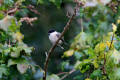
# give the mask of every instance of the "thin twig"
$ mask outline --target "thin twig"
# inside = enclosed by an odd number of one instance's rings
[[[104,52],[104,63],[102,68],[103,70],[103,74],[106,75],[106,71],[105,67],[106,61],[106,56]]]
[[[74,10],[74,13],[69,20],[64,28],[63,33],[62,31],[61,35],[54,45],[51,47],[48,53],[48,56],[45,62],[44,71],[44,73],[43,80],[46,80],[46,76],[48,64],[50,57],[52,53],[56,47],[60,39],[64,36],[65,32],[69,29],[71,23],[76,14],[76,7]]]
[[[55,75],[59,75],[58,76],[63,74],[67,74],[69,72],[61,72]]]
[[[114,35],[114,34],[113,32],[112,38],[109,49],[110,50],[113,43]]]
[[[64,80],[66,77],[76,71],[75,70],[74,68],[73,70],[72,70],[62,77],[61,80]]]

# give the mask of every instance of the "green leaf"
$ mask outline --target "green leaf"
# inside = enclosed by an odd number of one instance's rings
[[[47,76],[47,80],[61,80],[57,75],[53,74],[49,76]]]
[[[9,67],[13,65],[17,64],[16,60],[10,59],[8,61],[8,65],[7,66]]]
[[[8,56],[8,55],[10,52],[10,48],[3,50],[4,55],[7,56]]]
[[[71,48],[77,50],[81,50],[91,47],[87,44],[91,44],[91,38],[93,37],[88,34],[84,32],[80,32],[75,38],[73,43],[71,44]]]
[[[17,68],[20,73],[23,74],[26,72],[29,67],[29,65],[24,63],[22,64],[17,64]]]
[[[59,9],[62,2],[62,0],[49,0],[49,1],[54,3]]]
[[[18,58],[20,55],[21,48],[17,47],[13,47],[12,50],[14,51],[10,53],[10,56],[13,58]]]
[[[91,73],[90,78],[94,78],[93,79],[97,77],[101,77],[102,76],[102,72],[99,68],[98,70],[94,70],[92,74]]]
[[[38,0],[38,3],[43,4],[44,2],[44,0]]]
[[[3,75],[8,75],[9,73],[6,65],[5,64],[1,64],[0,67],[0,77],[1,79]]]
[[[87,59],[86,59],[82,61],[77,61],[77,62],[74,67],[76,68],[74,69],[78,69],[82,72],[80,73],[83,73],[90,69],[89,63],[90,65],[91,60]]]
[[[6,16],[4,19],[0,20],[0,29],[5,30],[3,31],[8,31],[8,28],[11,24],[11,20],[16,19],[12,16]]]
[[[29,56],[31,52],[32,52],[33,48],[34,47],[27,47],[29,48],[24,48],[25,54],[26,52]]]
[[[120,52],[115,49],[114,48],[113,53],[110,58],[113,59],[113,63],[118,64],[120,63]]]
[[[23,58],[18,58],[16,59],[9,59],[8,62],[8,66],[7,64],[8,67],[16,64],[20,64],[27,63],[27,61]]]

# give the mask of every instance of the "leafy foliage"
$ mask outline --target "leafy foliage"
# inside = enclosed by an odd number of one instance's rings
[[[77,12],[76,20],[80,23],[81,31],[76,31],[76,33],[78,33],[74,39],[71,38],[71,43],[69,49],[67,49],[63,54],[61,59],[64,61],[60,64],[55,66],[57,69],[61,69],[59,70],[67,73],[60,75],[56,75],[57,71],[53,74],[53,72],[48,70],[47,80],[62,80],[59,78],[65,75],[65,74],[70,74],[65,71],[67,71],[75,69],[75,74],[77,75],[71,75],[72,79],[79,80],[120,80],[120,64],[119,66],[120,60],[120,31],[119,33],[120,27],[120,5],[118,0],[65,0],[29,0],[3,0],[3,2],[0,2],[0,79],[14,80],[18,79],[23,80],[31,80],[32,76],[35,71],[35,65],[31,64],[29,58],[31,58],[31,54],[34,49],[35,48],[27,46],[23,41],[24,37],[25,36],[21,33],[20,29],[23,24],[24,27],[24,24],[18,20],[22,17],[28,16],[28,13],[31,14],[30,10],[34,12],[33,8],[27,9],[30,2],[34,5],[38,6],[39,5],[43,6],[44,4],[48,7],[43,9],[48,9],[49,6],[52,5],[58,9],[62,9],[61,6],[67,4],[67,3],[73,6],[74,8],[74,4],[73,1],[83,2],[84,3],[83,7],[79,7],[79,9]],[[8,13],[11,9],[16,7],[17,5],[17,9],[13,16]],[[43,21],[47,24],[47,19],[45,22],[43,19],[46,18],[50,18],[45,16],[41,16]],[[40,78],[41,80],[44,72],[41,68],[40,73],[42,75]],[[60,61],[55,59],[53,61],[57,63]],[[54,16],[52,17],[56,17],[54,12],[53,10]],[[76,27],[73,23],[74,27],[75,28]],[[62,16],[60,19],[63,18]],[[52,9],[49,10],[52,11]]]
[[[80,32],[75,38],[71,45],[70,50],[72,49],[74,53],[73,56],[75,56],[76,61],[77,61],[74,67],[77,70],[81,70],[79,71],[84,74],[81,75],[88,75],[85,80],[90,80],[88,79],[95,80],[108,80],[106,79],[113,80],[118,80],[120,79],[119,76],[117,76],[119,73],[119,61],[120,57],[119,56],[120,54],[119,49],[116,48],[118,41],[119,43],[119,37],[114,33],[117,31],[117,27],[116,24],[110,23],[112,21],[109,21],[107,16],[110,15],[112,15],[113,12],[109,12],[109,10],[105,7],[107,6],[100,5],[96,6],[97,10],[91,7],[87,7],[85,8],[84,13],[89,10],[91,9],[92,13],[91,14],[84,14],[83,19],[90,19],[88,23],[84,22],[84,26],[88,26],[86,27],[88,30],[84,32]],[[111,27],[113,30],[112,32],[108,32],[106,31],[110,31],[107,26],[107,25]],[[65,51],[64,56],[66,56],[66,52]],[[104,12],[106,10],[108,11],[106,13],[105,13]],[[100,13],[99,16],[96,13]],[[103,12],[102,13],[101,10],[102,9]],[[109,14],[106,15],[106,14],[107,13]],[[102,16],[103,14],[105,15],[103,16]],[[116,22],[119,23],[119,22],[120,21]],[[111,26],[112,24],[113,28]],[[104,28],[106,27],[107,29]],[[68,55],[70,54],[69,52]],[[89,9],[87,8],[91,8]],[[95,16],[94,14],[95,13]]]
[[[34,48],[32,47],[28,47],[23,41],[24,36],[20,31],[20,26],[23,24],[17,20],[15,16],[9,16],[11,15],[4,16],[4,14],[2,13],[0,13],[1,16],[0,17],[1,21],[0,19],[0,38],[1,36],[0,41],[0,71],[1,69],[0,75],[0,79],[4,79],[5,80],[5,79],[9,80],[7,79],[13,80],[13,79],[17,79],[20,77],[17,75],[23,75],[23,76],[28,72],[28,70],[32,71],[33,66],[29,60],[28,60],[31,55],[31,51],[32,52]],[[8,6],[11,7],[13,6],[16,1],[10,0],[4,0],[4,2],[1,7],[0,10],[6,10]],[[23,1],[24,0],[21,0],[19,3]],[[22,77],[24,78],[26,77],[24,77]],[[18,76],[15,76],[16,75]],[[14,75],[14,78],[13,77]]]

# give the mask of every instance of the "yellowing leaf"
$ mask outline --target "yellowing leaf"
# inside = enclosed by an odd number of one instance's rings
[[[107,41],[106,42],[107,46],[110,47],[110,44],[112,49],[114,47],[113,42],[111,45],[111,42]]]
[[[13,37],[19,42],[22,42],[22,40],[24,37],[24,35],[22,33],[18,32],[17,31]]]
[[[65,51],[63,57],[69,57],[73,55],[74,54],[74,50],[67,50],[69,51]]]
[[[112,45],[110,41],[107,41],[105,42],[100,43],[95,46],[95,53],[96,53],[104,52],[105,49],[110,47],[111,44],[111,49],[115,48],[114,47],[113,42]],[[102,54],[101,57],[103,56]]]
[[[100,43],[96,45],[95,49],[95,53],[103,52],[104,51],[106,47],[105,43]]]
[[[113,28],[112,26],[113,30],[113,32],[116,32],[117,31],[117,27],[113,22],[112,24]]]
[[[95,59],[93,62],[94,67],[97,68],[99,67],[99,65]]]
[[[1,30],[7,31],[9,26],[11,25],[11,20],[16,18],[12,17],[14,16],[9,16],[7,15],[4,19],[0,20],[0,29],[3,29]]]
[[[86,78],[85,80],[92,80],[90,78]]]
[[[120,24],[120,19],[119,20],[118,18],[117,23]]]

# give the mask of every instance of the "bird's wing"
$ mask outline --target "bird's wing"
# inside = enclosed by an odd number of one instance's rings
[[[55,35],[59,38],[61,35],[61,33],[58,33]],[[64,41],[64,37],[63,36],[61,40]]]
[[[57,33],[56,36],[59,38],[61,35],[61,33]]]
[[[69,45],[65,42],[64,37],[62,37],[61,39],[62,43],[63,41],[65,45]],[[61,33],[57,33],[56,36],[59,38],[61,35]]]

